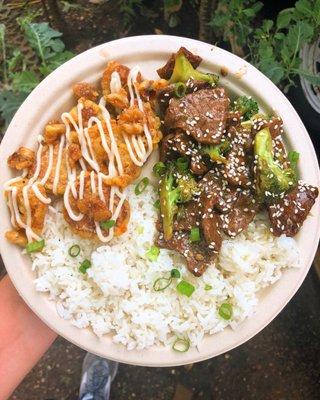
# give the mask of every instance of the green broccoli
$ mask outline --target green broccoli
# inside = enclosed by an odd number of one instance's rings
[[[230,148],[230,142],[227,140],[223,140],[220,144],[216,145],[212,145],[204,146],[201,149],[201,153],[204,154],[208,155],[212,161],[219,163],[224,163],[224,165],[227,161],[227,159],[222,155],[225,154]]]
[[[219,78],[216,74],[204,73],[200,72],[194,69],[192,65],[187,58],[182,52],[178,52],[175,57],[175,63],[174,67],[173,72],[169,81],[171,83],[183,82],[183,83],[187,82],[190,78],[198,81],[202,81],[207,82],[213,86],[217,84]]]
[[[256,168],[256,188],[257,194],[261,201],[267,201],[276,198],[296,185],[298,179],[295,167],[290,167],[286,168],[278,162],[280,161],[274,159],[272,141],[272,139],[269,128],[264,128],[256,134],[254,142],[254,150],[255,158],[257,163]]]
[[[183,203],[191,200],[198,189],[197,183],[194,178],[190,173],[184,173],[182,174],[179,172],[176,179],[177,187],[179,188],[180,192],[180,196],[179,201]]]
[[[253,115],[258,113],[259,111],[259,107],[257,102],[250,97],[244,96],[242,96],[233,102],[232,107],[231,107],[233,111],[239,111],[245,120],[249,120]]]
[[[178,203],[180,199],[180,189],[174,186],[175,179],[174,174],[174,168],[170,165],[167,169],[166,173],[162,178],[159,184],[160,210],[163,223],[163,227],[164,237],[165,240],[171,240],[173,233],[173,225],[174,217],[178,211]]]

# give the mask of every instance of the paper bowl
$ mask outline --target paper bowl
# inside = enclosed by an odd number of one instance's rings
[[[60,67],[39,84],[22,105],[12,120],[0,147],[1,170],[0,185],[14,176],[6,163],[7,157],[21,145],[34,146],[37,135],[41,133],[47,121],[57,117],[71,106],[72,100],[71,86],[76,82],[82,81],[97,82],[101,77],[102,72],[108,60],[116,60],[129,66],[139,64],[144,75],[149,78],[156,77],[156,69],[163,65],[170,55],[182,45],[203,58],[201,69],[219,73],[222,66],[228,68],[228,75],[221,79],[221,83],[230,93],[252,95],[259,103],[262,109],[275,112],[283,119],[285,132],[290,146],[300,153],[300,176],[304,181],[319,186],[319,169],[314,148],[303,124],[290,102],[273,83],[254,67],[240,58],[220,48],[194,40],[170,36],[155,35],[124,38],[95,47],[77,56]],[[244,322],[235,331],[229,328],[218,334],[205,336],[200,346],[185,353],[176,353],[169,347],[155,347],[140,351],[128,351],[124,346],[113,344],[111,336],[105,335],[101,340],[89,329],[80,330],[58,316],[55,303],[49,300],[48,295],[37,292],[34,287],[35,274],[31,270],[30,258],[21,254],[21,249],[5,241],[4,234],[10,227],[9,213],[2,194],[0,212],[0,249],[7,270],[16,288],[27,304],[47,325],[69,341],[88,351],[104,357],[126,363],[147,366],[171,366],[195,362],[213,357],[237,347],[255,335],[274,319],[296,292],[302,283],[310,267],[317,247],[320,231],[319,204],[318,200],[300,232],[296,237],[301,255],[301,268],[286,270],[279,282],[259,293],[259,303],[255,315]]]

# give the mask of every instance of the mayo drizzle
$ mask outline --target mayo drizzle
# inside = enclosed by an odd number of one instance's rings
[[[27,177],[28,169],[24,170],[22,175],[6,182],[3,187],[8,193],[7,201],[11,216],[11,223],[14,228],[18,226],[25,229],[28,241],[42,240],[32,229],[32,213],[29,196],[30,188],[36,197],[44,204],[51,204],[51,199],[43,195],[37,184],[45,185],[54,170],[52,192],[58,194],[58,186],[61,178],[60,174],[63,156],[65,150],[65,162],[67,173],[67,182],[63,198],[64,204],[69,217],[75,221],[81,221],[85,214],[74,212],[70,204],[70,197],[83,199],[85,190],[85,179],[90,179],[91,193],[98,193],[100,199],[107,204],[112,215],[111,219],[117,221],[127,194],[126,190],[122,190],[116,186],[111,186],[108,203],[103,189],[104,179],[124,175],[124,169],[116,138],[112,128],[111,117],[106,107],[105,99],[101,97],[99,106],[103,120],[107,129],[110,142],[108,143],[101,120],[94,116],[89,119],[87,128],[83,127],[82,111],[85,106],[79,101],[77,107],[77,123],[70,113],[66,112],[62,113],[61,119],[65,126],[65,134],[61,136],[59,144],[56,164],[54,167],[54,147],[51,143],[47,148],[48,156],[48,163],[46,171],[40,180],[39,176],[41,171],[41,162],[44,145],[42,143],[43,137],[39,135],[39,145],[36,156],[36,164],[34,173],[22,190],[22,194],[26,215],[26,222],[22,221],[17,201],[18,188],[12,185]],[[141,136],[132,136],[124,135],[124,140],[133,163],[141,167],[152,151],[152,138],[147,123],[144,123],[144,133],[147,144],[147,148]],[[78,176],[79,185],[77,190],[76,184],[77,176],[76,168],[70,168],[67,151],[71,141],[71,126],[76,133],[80,146],[82,156],[79,162],[81,170]],[[96,158],[89,130],[95,124],[98,129],[102,146],[107,156],[107,175],[103,173]],[[142,100],[136,86],[137,75],[140,71],[139,67],[133,67],[129,73],[127,81],[131,107],[137,102],[140,111],[145,114]],[[119,73],[115,71],[111,74],[110,87],[111,94],[121,91],[121,79]],[[105,237],[99,223],[95,221],[96,232],[100,240],[105,243],[111,240],[114,235],[114,227],[110,228]],[[93,169],[86,178],[87,164]],[[117,206],[115,206],[117,196]]]

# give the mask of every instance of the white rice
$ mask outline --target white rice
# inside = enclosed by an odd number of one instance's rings
[[[47,219],[44,236],[46,243],[43,252],[33,255],[33,268],[37,274],[35,284],[38,291],[49,292],[50,298],[57,303],[57,311],[60,316],[79,328],[90,328],[100,337],[108,333],[112,335],[114,342],[123,344],[129,349],[143,349],[153,345],[170,344],[175,336],[184,336],[189,338],[192,346],[197,346],[205,334],[213,334],[222,330],[229,325],[234,328],[246,318],[253,315],[258,302],[257,291],[274,283],[280,278],[283,268],[299,266],[299,256],[296,242],[292,238],[282,237],[276,238],[269,232],[268,223],[265,217],[259,215],[249,226],[247,230],[233,239],[224,239],[219,259],[215,266],[209,267],[202,277],[196,279],[186,268],[183,258],[175,253],[167,250],[161,250],[157,261],[151,263],[146,256],[146,252],[151,246],[156,233],[155,223],[157,214],[153,206],[156,197],[154,189],[150,185],[140,197],[135,195],[132,187],[128,187],[131,217],[127,233],[113,241],[111,245],[95,246],[91,241],[82,239],[72,233],[64,220],[61,212],[51,211]],[[183,278],[193,284],[196,289],[190,298],[179,294],[176,289],[177,280],[162,292],[154,292],[153,283],[157,278],[167,276],[172,268],[178,268]],[[218,313],[219,305],[227,301],[233,304],[233,318],[229,321],[222,319]],[[92,265],[85,275],[79,272],[79,263],[86,258],[91,259]],[[79,244],[82,252],[74,259],[68,255],[68,249],[74,244]],[[213,286],[211,290],[205,290],[205,284]]]

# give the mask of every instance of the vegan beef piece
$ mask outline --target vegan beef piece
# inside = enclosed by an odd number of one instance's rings
[[[284,234],[291,237],[296,235],[309,213],[318,195],[318,188],[301,183],[299,185],[286,194],[285,194],[283,198],[276,202],[268,206],[268,211],[271,224],[271,228],[274,235],[277,236]]]
[[[170,102],[165,114],[164,123],[167,129],[180,129],[192,137],[198,142],[202,144],[218,144],[225,133],[226,122],[229,104],[230,102],[224,89],[222,88],[215,88],[211,89],[203,89],[187,95],[180,99],[173,98]]]

